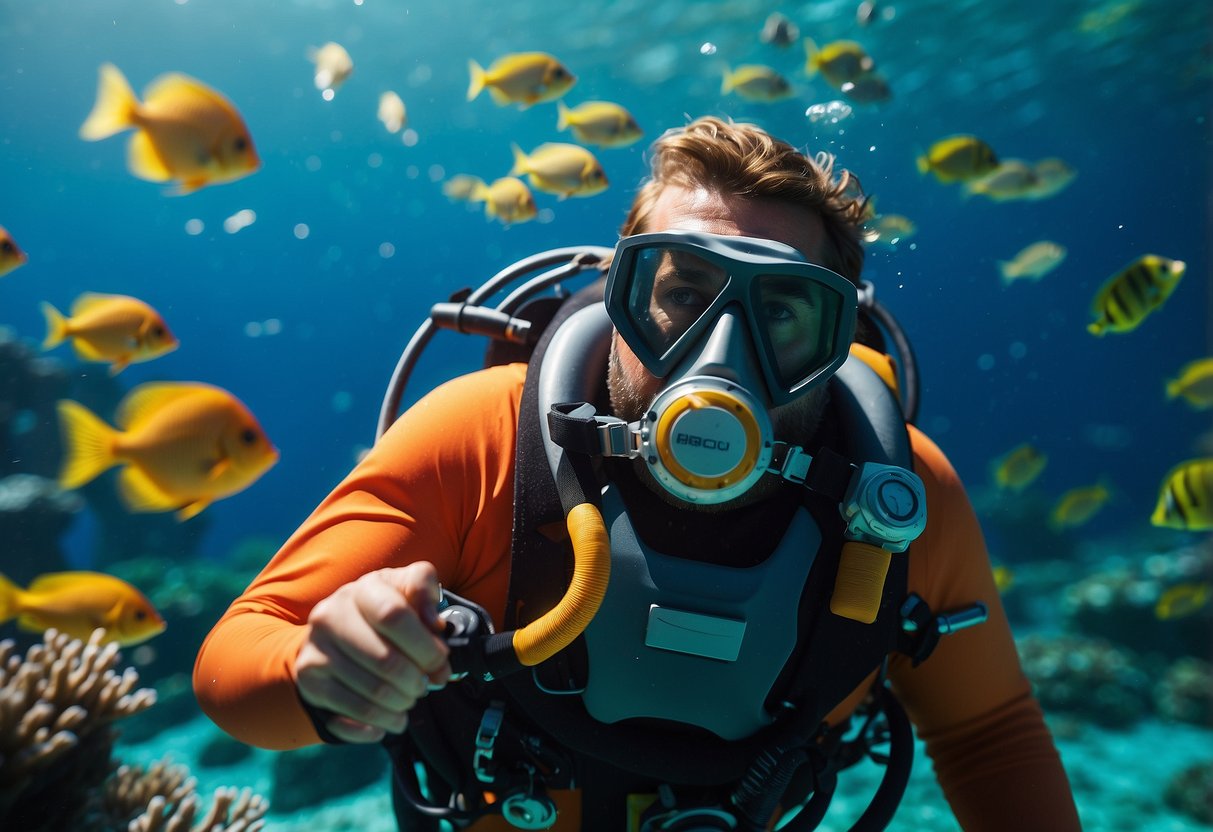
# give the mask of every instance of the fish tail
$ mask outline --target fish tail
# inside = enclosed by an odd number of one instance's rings
[[[1166,385],[1166,395],[1168,400],[1173,399],[1180,395],[1181,389],[1180,379],[1175,379],[1173,380],[1169,380]]]
[[[486,211],[490,207],[489,200],[491,193],[490,187],[481,180],[477,180],[472,187],[468,199],[471,202],[486,202]]]
[[[721,94],[727,94],[735,88],[736,84],[733,72],[727,65],[724,70],[721,87]]]
[[[819,50],[817,45],[812,38],[806,37],[803,42],[806,58],[805,72],[808,77],[813,77],[818,70],[818,63],[816,59]]]
[[[513,155],[514,163],[509,175],[516,176],[526,173],[529,160],[525,152],[516,143],[512,143],[511,148]]]
[[[469,59],[469,65],[470,82],[467,94],[467,101],[474,100],[484,88],[487,80],[486,74],[483,68],[473,59]]]
[[[111,136],[128,128],[135,126],[139,103],[127,80],[118,68],[109,62],[101,65],[97,97],[94,107],[79,131],[80,137],[87,140],[98,140]]]
[[[1102,319],[1088,324],[1087,331],[1093,335],[1100,337],[1104,336],[1107,325]]]
[[[69,334],[69,320],[49,302],[41,302],[41,308],[47,323],[47,334],[42,345],[43,350],[50,350],[62,343]]]
[[[64,440],[64,457],[59,477],[59,486],[65,490],[75,489],[87,483],[117,462],[114,446],[118,433],[84,406],[72,400],[61,400],[57,406]]]
[[[557,131],[565,130],[570,125],[569,116],[571,110],[562,100],[557,100],[558,118]]]
[[[0,623],[6,622],[20,613],[20,601],[22,590],[5,575],[0,572]]]
[[[920,175],[924,175],[928,173],[931,167],[929,158],[926,154],[922,154],[917,157],[917,168]]]
[[[998,260],[997,265],[1000,272],[1003,285],[1010,285],[1013,281],[1015,277],[1012,263],[1009,261]]]

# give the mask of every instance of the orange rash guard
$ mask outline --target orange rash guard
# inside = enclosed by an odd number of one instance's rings
[[[526,365],[514,364],[471,373],[439,387],[406,412],[293,535],[213,628],[197,657],[193,685],[202,708],[220,727],[244,742],[269,749],[289,749],[321,742],[296,694],[293,666],[313,607],[339,587],[377,569],[428,559],[436,566],[442,584],[484,606],[498,623],[503,620],[510,560],[516,428]],[[993,578],[979,524],[955,471],[934,443],[911,426],[914,466],[926,487],[929,522],[910,550],[909,587],[939,613],[983,601],[990,611],[987,623],[943,637],[931,657],[915,669],[900,653],[890,659],[889,678],[934,763],[937,779],[965,830],[1080,829],[1065,773],[1019,660]],[[862,699],[866,683],[829,716],[832,723],[844,718]],[[561,814],[556,829],[577,829],[576,811]]]

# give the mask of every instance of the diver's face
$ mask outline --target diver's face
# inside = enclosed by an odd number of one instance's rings
[[[646,226],[645,232],[686,230],[769,239],[785,243],[799,250],[809,262],[821,263],[825,238],[824,226],[818,214],[805,208],[769,199],[746,199],[705,189],[667,186],[658,197]],[[662,387],[663,381],[648,371],[621,337],[616,332],[612,340],[608,378],[611,406],[615,415],[627,421],[635,421],[641,418]],[[770,414],[778,438],[799,444],[805,441],[804,426],[815,424],[824,400],[824,386],[819,386],[802,398],[777,408]]]

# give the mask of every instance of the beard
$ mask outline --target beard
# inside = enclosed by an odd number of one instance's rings
[[[769,412],[775,439],[793,446],[808,447],[817,431],[829,399],[827,384],[823,382],[793,401],[773,408]],[[636,380],[626,374],[617,351],[616,340],[612,339],[609,357],[607,381],[610,405],[613,415],[631,424],[645,418],[653,399],[642,391]],[[771,495],[783,485],[784,481],[776,475],[768,474],[760,479],[745,493],[731,500],[715,504],[688,503],[671,494],[654,476],[642,458],[636,458],[633,463],[639,479],[666,503],[680,509],[709,512],[728,510],[757,502]]]

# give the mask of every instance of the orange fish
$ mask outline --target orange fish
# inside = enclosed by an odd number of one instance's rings
[[[4,275],[27,262],[27,257],[17,245],[10,234],[4,227],[0,225],[0,276]]]
[[[150,360],[175,349],[179,344],[158,312],[142,301],[129,296],[86,293],[75,299],[69,319],[49,303],[43,302],[41,307],[47,322],[47,336],[43,343],[43,350],[53,349],[70,336],[77,354],[84,361],[111,361],[110,374],[114,376],[129,364]]]
[[[80,130],[80,136],[87,140],[100,140],[130,128],[136,129],[128,149],[128,167],[135,176],[157,182],[174,181],[179,184],[174,193],[188,193],[208,185],[231,181],[252,173],[260,167],[260,161],[245,123],[233,104],[218,92],[193,78],[177,73],[163,74],[146,89],[143,103],[138,100],[123,74],[111,63],[101,65],[97,102]]]
[[[58,406],[64,438],[65,457],[58,482],[63,489],[79,488],[115,464],[124,466],[119,475],[119,491],[124,504],[133,512],[176,511],[179,521],[195,516],[215,500],[246,489],[278,460],[278,453],[248,408],[226,390],[200,383],[163,383],[143,384],[131,391],[120,404],[115,418],[120,430],[113,429],[81,404],[62,399]]]
[[[28,588],[23,590],[0,573],[0,624],[16,617],[18,625],[24,629],[40,632],[52,627],[72,637],[86,641],[96,628],[106,629],[105,641],[130,646],[146,641],[164,630],[166,623],[148,599],[135,587],[114,576],[98,572],[75,571],[43,574],[35,578]]]

